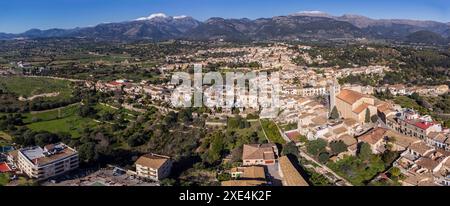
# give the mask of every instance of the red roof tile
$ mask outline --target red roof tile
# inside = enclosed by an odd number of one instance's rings
[[[0,163],[0,173],[9,172],[11,171],[11,168],[5,163]]]

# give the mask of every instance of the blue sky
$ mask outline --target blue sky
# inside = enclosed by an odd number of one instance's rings
[[[0,32],[18,33],[33,28],[45,29],[52,28],[69,28],[90,26],[107,22],[118,22],[130,20],[160,12],[170,15],[188,15],[200,20],[204,20],[210,17],[238,18],[247,17],[253,19],[261,17],[269,17],[279,15],[284,15],[307,10],[320,10],[334,15],[351,14],[358,14],[374,18],[405,18],[410,19],[433,20],[444,22],[450,22],[450,0],[445,0],[0,0]]]

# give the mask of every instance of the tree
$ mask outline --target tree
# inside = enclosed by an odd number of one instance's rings
[[[334,106],[331,112],[330,117],[331,119],[335,119],[335,120],[340,118],[339,113],[336,107],[337,106]]]
[[[220,181],[226,181],[231,180],[231,175],[228,173],[220,173],[219,175],[218,173],[217,179]]]
[[[102,120],[107,121],[112,121],[114,119],[114,115],[113,114],[109,112],[105,112],[102,116],[102,118],[101,116]]]
[[[319,162],[323,163],[327,163],[329,159],[329,153],[327,152],[323,152],[321,153],[320,153],[318,158]]]
[[[134,134],[130,137],[128,138],[127,142],[130,147],[134,147],[142,145],[146,142],[146,139],[143,134],[135,133],[137,134]]]
[[[399,168],[395,167],[394,167],[390,170],[390,174],[395,177],[396,177],[400,176],[401,172],[401,170]]]
[[[171,111],[164,117],[163,122],[163,123],[169,126],[170,126],[174,125],[177,121],[177,114],[175,112]]]
[[[385,95],[387,99],[392,99],[393,97],[393,96],[389,88],[387,88],[386,93]]]
[[[292,142],[291,142],[287,143],[287,144],[283,146],[282,155],[292,155],[298,158],[298,154],[299,155],[297,146]]]
[[[79,116],[84,117],[91,117],[95,115],[97,111],[96,111],[94,107],[89,104],[84,104],[86,105],[81,105],[79,110],[78,112]]]
[[[378,120],[378,116],[376,115],[372,115],[371,118],[370,118],[372,123],[376,123]]]
[[[98,159],[98,153],[94,143],[93,142],[89,142],[80,146],[78,150],[79,156],[81,160],[88,163],[94,161]]]
[[[369,109],[366,109],[365,118],[365,123],[369,123],[371,119],[370,118],[370,113]]]
[[[213,134],[211,138],[211,142],[209,146],[208,152],[204,154],[203,159],[206,162],[210,164],[213,164],[220,160],[221,156],[222,158],[223,151],[225,147],[224,141],[224,137],[222,133],[221,132],[217,132]]]
[[[48,144],[60,142],[60,138],[55,134],[54,134],[47,132],[43,132],[38,134],[37,133],[34,137],[35,141],[35,145],[36,144],[42,147]]]
[[[363,160],[369,160],[370,156],[371,158],[372,153],[371,146],[367,143],[363,142],[360,146],[358,154],[358,157],[362,159]]]
[[[165,186],[172,186],[176,184],[176,180],[174,179],[168,178],[164,178],[166,179],[162,179],[160,182],[160,185]]]
[[[317,139],[317,140],[310,141],[306,143],[306,145],[308,153],[309,153],[315,156],[319,155],[321,152],[325,151],[326,145],[327,147],[327,142],[325,140],[321,139]]]
[[[341,153],[347,151],[347,145],[342,141],[334,141],[330,143],[330,147],[332,152],[332,154],[336,155]]]
[[[386,166],[388,166],[394,162],[397,158],[398,157],[398,153],[397,153],[393,151],[386,150],[382,155],[382,159]]]

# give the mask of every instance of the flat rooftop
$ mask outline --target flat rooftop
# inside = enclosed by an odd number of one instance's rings
[[[54,144],[56,145],[51,145],[52,150],[47,150],[42,148],[38,146],[22,149],[20,151],[23,155],[35,165],[38,166],[42,166],[53,162],[73,155],[77,153],[76,151],[67,146],[63,144]],[[50,146],[45,146],[48,147]]]

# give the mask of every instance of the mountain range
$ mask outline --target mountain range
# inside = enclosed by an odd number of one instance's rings
[[[138,40],[147,39],[157,41],[173,39],[200,40],[217,40],[221,39],[234,41],[265,40],[329,39],[348,39],[361,38],[381,40],[391,40],[415,43],[436,44],[448,44],[450,40],[450,23],[445,23],[433,21],[426,21],[399,19],[373,19],[358,15],[350,15],[334,16],[318,11],[307,11],[284,16],[277,16],[270,18],[246,19],[227,19],[216,17],[211,18],[205,21],[199,21],[189,16],[169,16],[159,13],[129,21],[117,23],[105,23],[90,27],[67,29],[50,29],[46,30],[32,29],[20,34],[14,34],[0,33],[0,40],[24,38],[29,39],[59,37],[71,37],[88,38],[104,40]]]

